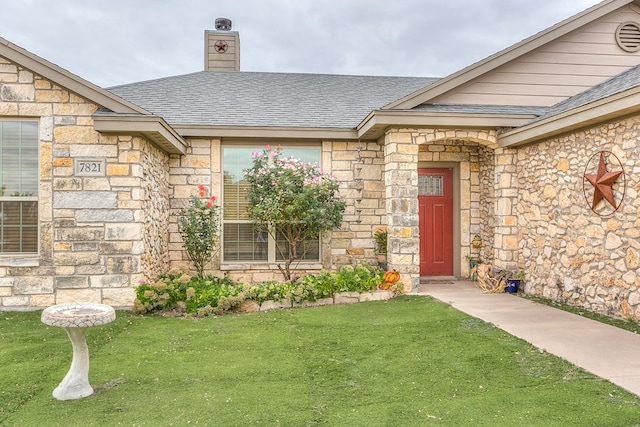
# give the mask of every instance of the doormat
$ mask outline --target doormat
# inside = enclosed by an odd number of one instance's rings
[[[437,280],[421,279],[420,282],[421,285],[436,284],[454,284],[454,282],[447,280]]]

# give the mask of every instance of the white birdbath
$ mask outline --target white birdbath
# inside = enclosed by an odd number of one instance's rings
[[[88,381],[89,363],[89,353],[85,338],[86,328],[102,325],[113,321],[116,317],[115,310],[110,306],[102,304],[88,303],[69,303],[51,306],[42,311],[41,320],[44,324],[65,328],[73,346],[73,356],[71,366],[67,374],[52,394],[57,400],[64,400],[79,399],[93,394],[93,389]]]

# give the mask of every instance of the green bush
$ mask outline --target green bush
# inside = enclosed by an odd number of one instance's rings
[[[308,274],[303,276],[295,283],[295,287],[292,291],[293,294],[292,301],[298,303],[306,301],[316,301],[320,299],[332,297],[335,293],[333,284],[334,282],[332,274],[323,270],[317,274]]]
[[[178,308],[179,303],[183,303],[183,310],[192,315],[197,315],[198,311],[207,307],[216,314],[234,309],[244,301],[245,286],[225,277],[207,276],[202,279],[184,274],[162,275],[152,284],[143,283],[136,288],[136,299],[134,303],[134,311],[145,313],[149,312],[173,310]]]
[[[266,301],[281,301],[288,297],[291,286],[289,283],[283,283],[276,281],[266,281],[250,286],[247,294],[247,298],[259,304],[261,304]]]
[[[295,303],[299,303],[333,297],[338,292],[372,292],[381,284],[384,271],[367,264],[361,264],[355,267],[346,266],[335,272],[322,271],[316,274],[306,274],[294,283],[273,281],[268,281],[252,285],[237,282],[225,277],[208,276],[201,278],[184,274],[171,274],[160,276],[157,281],[151,284],[143,283],[136,288],[136,299],[133,310],[143,313],[162,311],[184,311],[190,315],[202,316],[222,314],[237,309],[246,299],[261,304],[267,301],[281,301],[288,299]]]
[[[182,275],[165,275],[160,277],[152,284],[144,283],[140,284],[135,290],[136,294],[136,299],[134,303],[134,310],[142,313],[163,310],[171,310],[175,308],[178,301],[184,301],[186,297],[185,289],[182,289],[179,281]]]
[[[351,266],[343,266],[335,275],[335,284],[334,286],[335,292],[370,292],[376,289],[378,285],[382,283],[382,278],[384,271],[366,264],[360,264],[354,268]]]
[[[221,314],[226,311],[230,311],[236,308],[245,300],[244,291],[244,286],[226,277],[221,278],[213,276],[207,276],[203,281],[196,278],[192,278],[186,291],[186,311],[190,314]],[[198,312],[203,309],[203,313]]]

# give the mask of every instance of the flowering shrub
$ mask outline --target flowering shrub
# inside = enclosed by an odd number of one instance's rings
[[[160,276],[154,283],[142,283],[135,289],[136,297],[134,303],[133,310],[141,313],[150,312],[161,310],[171,310],[175,308],[178,302],[186,300],[186,290],[184,276],[181,274],[173,275],[169,274]]]
[[[293,157],[282,158],[280,149],[272,149],[267,145],[263,151],[253,153],[253,163],[251,168],[244,173],[249,185],[247,196],[250,205],[249,217],[260,230],[268,232],[275,240],[277,249],[285,262],[278,266],[286,282],[291,280],[291,264],[306,253],[307,243],[318,238],[324,233],[340,225],[345,207],[345,203],[337,198],[338,183],[335,179],[324,174],[316,163],[306,163]]]
[[[196,270],[198,277],[204,279],[204,269],[207,263],[210,262],[215,251],[217,249],[220,223],[220,208],[215,204],[216,196],[206,196],[206,188],[202,185],[198,185],[198,194],[191,197],[189,201],[189,206],[178,213],[178,228],[182,238],[185,249]]]
[[[185,299],[185,296],[181,294],[180,290],[171,282],[168,283],[161,279],[151,284],[143,283],[136,288],[136,299],[134,302],[133,310],[139,312],[151,312],[159,310],[167,310],[174,309],[178,301]]]

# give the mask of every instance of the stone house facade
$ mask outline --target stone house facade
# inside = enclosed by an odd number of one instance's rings
[[[58,303],[83,300],[127,308],[133,304],[135,286],[171,269],[190,270],[174,215],[202,183],[224,206],[222,249],[210,272],[253,282],[280,278],[272,242],[261,248],[243,212],[242,172],[251,151],[272,144],[314,160],[340,181],[340,195],[347,205],[342,226],[322,238],[315,253],[298,266],[299,273],[375,261],[373,233],[382,227],[388,231],[388,266],[399,271],[407,291],[417,288],[424,277],[461,278],[469,276],[468,257],[479,257],[495,266],[525,270],[525,291],[596,311],[628,318],[640,318],[639,177],[637,136],[640,116],[640,52],[625,35],[640,35],[640,6],[633,1],[608,0],[445,78],[421,78],[307,75],[228,71],[228,66],[239,65],[239,34],[228,30],[205,31],[205,43],[229,43],[226,52],[205,48],[205,71],[103,89],[0,38],[0,183],[5,186],[0,198],[0,310],[35,309]],[[624,171],[609,187],[616,207],[603,199],[593,207],[594,188],[584,176],[596,174],[602,152],[606,171]],[[482,238],[482,249],[472,246],[474,236]]]
[[[640,316],[639,270],[640,266],[639,223],[640,204],[638,193],[640,186],[638,162],[638,136],[640,116],[636,114],[518,149],[516,163],[524,165],[517,168],[518,194],[516,213],[517,217],[519,262],[528,274],[526,292],[543,296],[593,311],[637,320]],[[594,161],[590,164],[583,159],[596,158],[603,151],[615,155],[611,160],[611,170],[624,170],[624,178],[617,182],[616,196],[621,206],[614,213],[611,206],[602,202],[598,207],[599,215],[585,208],[592,200],[584,198],[590,186],[584,182],[585,167],[595,168]]]

